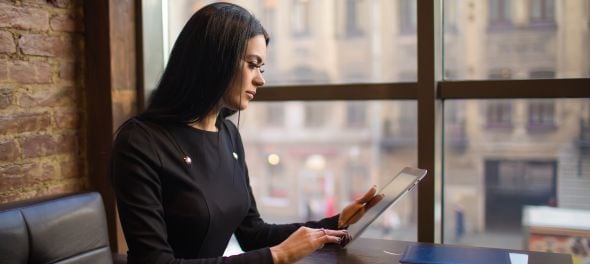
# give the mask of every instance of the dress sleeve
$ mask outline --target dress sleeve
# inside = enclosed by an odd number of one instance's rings
[[[164,211],[162,205],[161,186],[159,175],[161,164],[158,154],[154,147],[154,140],[150,135],[149,128],[134,121],[128,121],[120,131],[114,144],[111,159],[111,178],[117,201],[119,215],[129,249],[129,263],[183,263],[187,264],[208,263],[272,263],[272,256],[268,247],[228,257],[224,257],[201,259],[176,259],[173,250],[167,240],[166,223],[164,219]]]

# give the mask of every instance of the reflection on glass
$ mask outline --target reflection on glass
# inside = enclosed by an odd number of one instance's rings
[[[587,243],[590,226],[590,99],[513,99],[509,100],[454,100],[445,102],[445,170],[443,211],[444,223],[444,242],[453,244],[560,252],[577,255],[581,260],[589,261],[590,251],[575,245]],[[511,120],[509,130],[504,126],[490,126],[490,109],[510,109],[494,116],[502,116],[493,120]],[[573,215],[584,220],[572,220]]]
[[[269,33],[271,40],[267,50],[268,54],[267,69],[265,76],[268,85],[321,83],[355,83],[407,81],[416,81],[417,58],[416,39],[416,0],[397,1],[383,0],[324,0],[320,1],[302,0],[238,0],[233,2],[246,8],[255,14]],[[168,47],[172,47],[175,40],[183,25],[194,12],[205,5],[217,1],[207,0],[168,0]]]
[[[464,0],[444,0],[444,58],[445,80],[501,79],[581,78],[590,76],[590,45],[590,2],[586,0],[532,0],[522,1],[500,0],[469,1]]]
[[[381,186],[406,166],[417,166],[416,143],[416,103],[403,101],[389,102],[370,101],[354,102],[332,102],[296,102],[252,103],[247,110],[240,114],[240,130],[245,147],[252,187],[260,210],[265,220],[272,222],[286,222],[314,220],[337,214],[346,205],[363,194],[374,184]],[[375,222],[365,234],[369,237],[416,241],[416,196],[415,192],[407,195]],[[273,110],[284,114],[282,125],[275,122],[270,125],[268,115],[273,115]],[[321,122],[317,121],[310,122],[309,117],[322,116]]]

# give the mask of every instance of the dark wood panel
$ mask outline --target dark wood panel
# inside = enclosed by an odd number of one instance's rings
[[[389,83],[387,84],[349,84],[327,85],[308,85],[286,86],[273,86],[260,88],[257,92],[256,101],[274,101],[297,100],[304,100],[308,101],[319,100],[393,100],[416,99],[416,83]]]
[[[439,83],[439,98],[448,99],[477,99],[500,98],[586,98],[590,97],[590,78],[581,78],[577,79],[545,79],[523,80],[498,80],[466,81],[444,81]]]
[[[111,80],[110,40],[109,1],[84,1],[86,72],[85,76],[86,98],[86,129],[88,174],[93,188],[101,193],[104,202],[109,230],[109,236],[111,248],[116,251],[118,245],[117,240],[115,205],[115,198],[111,191],[108,173],[108,162],[112,137],[113,125],[111,105],[112,101],[111,94]]]

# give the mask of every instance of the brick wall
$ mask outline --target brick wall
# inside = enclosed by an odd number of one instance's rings
[[[77,191],[88,188],[89,184],[85,166],[84,85],[84,30],[82,0],[0,0],[0,203],[53,194]]]

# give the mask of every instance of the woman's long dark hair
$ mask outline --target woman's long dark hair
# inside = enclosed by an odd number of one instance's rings
[[[190,123],[204,119],[210,111],[216,107],[227,90],[233,78],[238,72],[246,49],[247,41],[254,36],[263,35],[268,46],[269,36],[258,20],[247,10],[237,5],[229,3],[214,3],[204,7],[195,13],[186,24],[179,35],[173,47],[166,67],[158,85],[151,96],[149,106],[140,116],[158,122]],[[228,110],[224,109],[221,115],[228,115]]]

